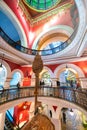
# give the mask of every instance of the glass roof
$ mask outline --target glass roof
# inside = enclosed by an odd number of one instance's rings
[[[51,8],[57,4],[60,3],[61,0],[23,0],[26,5],[31,8],[37,11],[45,11]]]

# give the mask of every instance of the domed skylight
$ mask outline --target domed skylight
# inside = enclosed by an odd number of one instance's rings
[[[26,5],[31,8],[37,11],[38,11],[42,12],[47,10],[51,8],[57,4],[60,3],[61,0],[23,0]]]

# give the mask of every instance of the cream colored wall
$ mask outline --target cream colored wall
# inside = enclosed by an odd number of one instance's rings
[[[60,110],[65,107],[66,108],[70,108],[77,109],[82,112],[86,115],[87,115],[87,111],[83,109],[79,106],[73,103],[63,100],[56,98],[52,98],[48,97],[50,98],[46,97],[38,97],[38,100],[42,102],[43,103],[48,105],[48,109],[52,110],[53,112],[54,110],[52,106],[54,106],[52,105],[57,106],[57,108],[56,113],[52,116],[55,118],[57,118],[58,114],[57,116],[59,110]],[[34,102],[34,98],[32,97],[33,98],[29,97],[31,98],[27,98],[15,100],[4,104],[0,105],[0,113],[4,112],[10,108],[15,106],[19,104],[20,103],[24,102],[25,101]]]

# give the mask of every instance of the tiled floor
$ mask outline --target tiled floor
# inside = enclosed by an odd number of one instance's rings
[[[85,130],[83,126],[82,125],[82,119],[79,111],[78,111],[74,109],[73,112],[67,111],[66,112],[66,130]]]
[[[62,129],[61,130],[87,130],[87,128],[84,128],[82,125],[82,119],[80,115],[80,112],[79,114],[77,110],[74,110],[73,113],[70,113],[70,111],[66,111],[66,123],[62,123]],[[58,120],[56,119],[51,119],[52,121],[55,125],[55,130],[60,130],[57,128],[59,128]]]

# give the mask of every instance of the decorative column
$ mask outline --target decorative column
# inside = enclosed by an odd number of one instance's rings
[[[60,105],[56,106],[57,105],[53,106],[50,106],[49,109],[52,110],[52,116],[51,120],[55,125],[55,130],[62,130],[61,117],[62,119],[61,114],[61,106]]]
[[[10,82],[12,78],[8,77],[7,77],[5,82],[4,85],[4,89],[9,89],[10,85]]]
[[[62,127],[61,122],[62,124],[61,120],[62,116],[61,118],[61,109],[62,108],[58,107],[58,130],[62,130]]]
[[[43,62],[40,55],[39,56],[38,52],[34,59],[32,67],[33,71],[35,74],[35,79],[36,77],[35,82],[35,93],[34,91],[35,97],[35,110],[36,110],[38,103],[37,105],[38,101],[37,100],[38,94],[39,80],[39,73],[42,71],[43,67]]]
[[[52,87],[57,87],[56,79],[54,77],[52,80]]]
[[[81,86],[83,89],[87,89],[87,78],[83,77],[80,77],[79,80],[80,80]]]
[[[5,117],[5,112],[1,113],[0,114],[0,130],[4,130]]]

